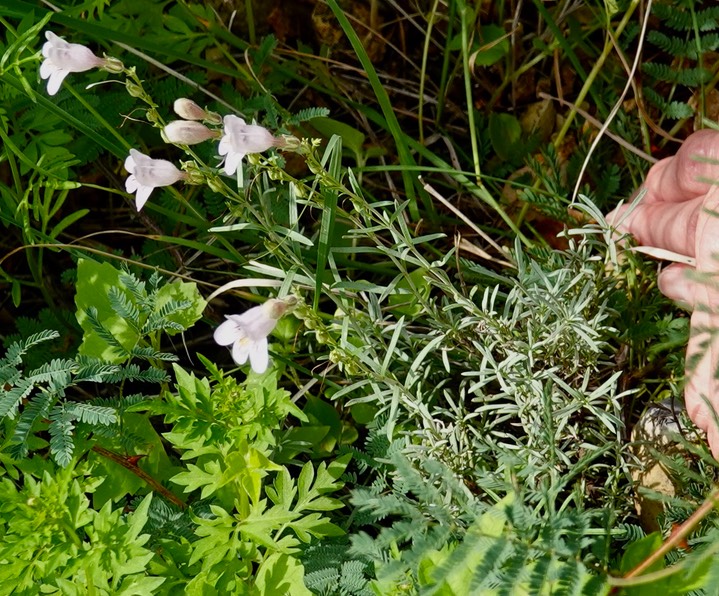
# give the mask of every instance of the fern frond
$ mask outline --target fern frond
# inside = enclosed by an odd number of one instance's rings
[[[287,125],[296,125],[318,117],[328,117],[331,111],[327,108],[319,107],[313,107],[311,108],[306,108],[299,111],[290,117],[287,121]]]
[[[0,359],[0,365],[9,364],[13,366],[19,365],[22,361],[22,357],[29,349],[38,344],[50,340],[60,338],[60,333],[54,330],[45,330],[34,334],[21,341],[15,342],[10,345],[7,350],[4,358]]]
[[[712,76],[711,72],[704,68],[686,68],[678,69],[666,64],[647,62],[642,65],[642,71],[658,80],[691,87],[697,87],[710,81]]]
[[[693,59],[697,59],[697,50],[694,42],[668,35],[660,31],[652,30],[647,35],[647,41],[651,43],[672,56],[689,58]]]
[[[153,312],[145,323],[142,330],[143,336],[157,330],[165,330],[169,329],[180,332],[186,329],[181,325],[168,319],[172,314],[179,312],[188,308],[193,304],[189,301],[185,300],[181,301],[171,300],[160,308],[157,312]]]
[[[345,562],[342,566],[339,582],[340,593],[347,594],[353,596],[362,596],[374,593],[369,590],[367,578],[367,563],[355,560]]]
[[[146,314],[152,311],[152,306],[149,301],[145,287],[145,282],[140,280],[132,274],[126,272],[119,275],[119,280],[132,295],[137,303],[143,311]]]
[[[0,387],[0,418],[7,416],[9,419],[14,419],[17,413],[20,403],[31,393],[35,386],[33,381],[27,378],[23,378],[18,381],[16,386],[6,391]]]
[[[713,30],[719,28],[719,6],[713,6],[702,10],[696,11],[696,20],[698,28],[701,31]]]
[[[628,542],[635,542],[646,536],[646,532],[641,526],[629,523],[618,523],[618,529],[623,532],[622,539]]]
[[[520,591],[521,584],[528,580],[530,565],[530,547],[522,542],[512,544],[511,554],[503,563],[502,568],[494,568],[490,576],[496,574],[497,580],[502,592],[508,594],[512,594]],[[541,593],[541,585],[539,592],[532,591],[530,587],[529,593]],[[535,590],[537,586],[533,586]]]
[[[116,424],[105,426],[97,426],[93,428],[93,433],[96,438],[106,438],[115,441],[119,444],[120,450],[126,453],[132,453],[145,451],[149,448],[147,438],[139,435],[128,430],[127,426]]]
[[[136,364],[128,364],[115,373],[108,375],[105,380],[110,383],[117,383],[129,380],[156,383],[161,383],[169,381],[169,376],[165,371],[155,368],[151,368],[143,370]]]
[[[145,360],[158,360],[174,362],[180,360],[175,354],[155,351],[152,347],[146,347],[136,346],[130,352],[131,356]]]
[[[75,360],[69,359],[53,359],[53,360],[37,368],[27,374],[27,378],[31,380],[35,384],[44,383],[48,383],[55,387],[68,387],[72,374],[77,371],[77,364]]]
[[[660,94],[648,87],[644,87],[643,92],[646,99],[661,109],[664,114],[669,118],[674,119],[681,119],[693,117],[694,112],[693,108],[684,102],[676,101],[667,102]]]
[[[98,310],[94,307],[91,307],[85,310],[85,312],[88,321],[96,333],[116,352],[121,356],[128,356],[128,353],[124,346],[117,340],[113,333],[108,330],[98,319]]]
[[[77,402],[64,403],[64,410],[72,419],[93,425],[108,425],[115,424],[118,420],[116,411],[112,408]]]
[[[647,34],[647,41],[658,47],[667,53],[675,57],[696,60],[699,54],[697,48],[697,44],[695,38],[683,39],[668,35],[660,31],[652,30]],[[710,33],[701,37],[700,48],[702,53],[716,50],[719,46],[719,34],[715,33]]]
[[[674,4],[665,4],[657,3],[652,8],[652,13],[662,21],[666,25],[678,31],[688,32],[692,32],[694,28],[694,20],[695,18],[699,31],[709,31],[717,28],[719,19],[719,7],[715,6],[700,11],[696,11],[694,15],[689,11],[678,10]]]
[[[150,534],[152,543],[170,538],[192,542],[198,538],[195,532],[197,518],[204,518],[213,517],[209,505],[213,502],[209,499],[194,502],[190,508],[183,510],[161,498],[153,498],[148,513],[148,519],[143,531]],[[138,495],[132,502],[133,506],[137,506],[143,498]]]
[[[156,293],[160,286],[163,282],[163,278],[158,271],[153,271],[149,279],[149,283],[151,287],[151,291],[149,293],[153,300],[152,304],[154,309],[154,301]]]
[[[555,561],[553,556],[549,553],[544,553],[536,559],[532,567],[528,582],[528,589],[530,593],[540,593],[551,582],[551,578],[549,577],[550,568]],[[568,566],[573,567],[573,565]]]
[[[59,466],[65,467],[70,463],[74,449],[74,444],[72,438],[72,432],[74,428],[73,420],[74,416],[70,410],[66,407],[68,404],[61,403],[53,408],[49,415],[50,421],[49,431],[50,437],[50,451],[53,457]]]
[[[340,573],[335,567],[327,567],[316,571],[310,572],[305,574],[304,579],[305,586],[314,594],[334,594],[338,593]]]
[[[489,537],[479,536],[470,531],[462,542],[440,568],[442,576],[437,575],[437,579],[444,576],[459,564],[462,559],[469,557],[472,552],[484,552],[481,562],[474,570],[470,584],[473,593],[481,593],[480,588],[498,584],[497,572],[503,565],[512,551],[512,547],[508,540],[501,538],[493,539]]]
[[[125,410],[143,403],[148,403],[154,400],[155,397],[137,393],[121,397],[116,396],[101,398],[96,398],[91,401],[92,405],[110,408],[116,411]]]
[[[702,54],[709,52],[714,52],[719,46],[719,33],[710,33],[706,35],[702,35],[699,39],[699,46]]]
[[[140,316],[140,312],[136,305],[132,302],[124,291],[116,286],[112,286],[109,290],[107,295],[112,309],[117,314],[135,329],[138,333],[141,327]]]
[[[555,586],[556,593],[567,594],[578,593],[576,588],[580,583],[580,568],[578,564],[573,564],[569,563],[561,566],[557,574]]]
[[[120,369],[120,366],[107,364],[101,361],[80,356],[77,360],[78,367],[73,379],[75,383],[82,382],[103,382],[109,375],[117,374]]]
[[[28,447],[27,442],[34,425],[39,420],[46,418],[55,396],[47,391],[42,391],[32,397],[24,408],[18,419],[13,435],[10,450],[13,457],[20,460],[28,455]]]

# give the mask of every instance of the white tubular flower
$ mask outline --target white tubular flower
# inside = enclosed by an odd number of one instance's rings
[[[249,358],[251,368],[255,373],[262,374],[267,370],[269,363],[269,357],[267,336],[274,330],[278,320],[288,309],[288,302],[276,299],[269,299],[264,304],[251,308],[240,315],[226,315],[226,320],[214,331],[214,341],[223,346],[232,345],[232,355],[235,362],[239,365],[245,364]]]
[[[233,115],[225,115],[224,120],[224,134],[220,141],[218,151],[220,155],[226,156],[224,170],[227,175],[233,175],[237,170],[244,156],[251,153],[260,153],[274,146],[282,145],[282,139],[277,138],[268,130],[262,126],[251,124],[247,125],[243,119]]]
[[[217,137],[217,133],[199,122],[182,120],[177,120],[169,123],[164,127],[163,132],[165,139],[170,143],[186,145],[192,145],[203,142],[209,139]]]
[[[126,158],[124,167],[130,174],[126,181],[125,186],[128,193],[136,193],[136,207],[139,212],[146,202],[154,188],[172,185],[179,180],[187,178],[187,174],[181,171],[169,161],[151,158],[134,149],[130,149],[130,155]]]
[[[106,61],[94,55],[90,49],[82,45],[67,42],[50,31],[46,31],[45,35],[47,40],[42,49],[42,53],[45,58],[40,67],[40,75],[42,79],[48,79],[47,89],[48,95],[55,95],[59,89],[65,77],[70,73],[82,72],[104,66]]]

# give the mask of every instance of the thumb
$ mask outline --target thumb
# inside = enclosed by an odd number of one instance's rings
[[[658,285],[660,292],[670,299],[678,303],[683,307],[693,311],[696,306],[697,282],[691,278],[696,269],[688,265],[679,263],[675,263],[666,267],[659,273],[658,280]]]

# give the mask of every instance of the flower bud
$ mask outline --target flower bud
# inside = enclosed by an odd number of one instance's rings
[[[83,185],[77,182],[59,180],[61,179],[50,178],[45,184],[47,188],[58,190],[70,190],[79,188]]]
[[[169,123],[163,130],[163,136],[167,142],[175,144],[188,145],[192,145],[197,144],[218,136],[219,135],[199,122],[183,120],[178,120]]]
[[[280,138],[283,142],[282,146],[278,144],[279,148],[288,150],[292,151],[296,151],[300,148],[301,144],[301,140],[293,135],[282,135]]]
[[[291,179],[289,183],[290,191],[294,196],[294,197],[298,199],[304,199],[307,197],[307,193],[304,187],[301,184]]]
[[[183,119],[197,121],[206,119],[207,112],[192,100],[185,98],[179,98],[174,101],[173,108],[174,112]]]
[[[181,162],[181,169],[185,172],[187,176],[184,180],[185,184],[196,185],[202,185],[206,183],[207,176],[201,170],[195,161],[188,161],[186,162]]]
[[[219,114],[215,112],[210,111],[206,111],[206,115],[203,121],[204,122],[211,125],[218,126],[223,123],[223,117]]]
[[[326,344],[330,343],[331,339],[330,335],[327,331],[321,330],[316,330],[315,335],[317,342],[321,344]]]
[[[226,192],[226,187],[223,181],[219,177],[215,176],[207,176],[205,180],[206,184],[213,192],[222,193]]]
[[[140,86],[133,82],[128,79],[125,84],[128,92],[130,96],[138,98],[144,96],[144,90]]]
[[[104,58],[104,63],[102,69],[112,73],[118,74],[124,72],[125,68],[123,63],[117,58],[105,55]]]

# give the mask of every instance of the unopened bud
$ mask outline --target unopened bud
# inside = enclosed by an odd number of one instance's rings
[[[104,63],[102,67],[105,70],[112,73],[122,73],[125,69],[124,64],[118,59],[110,56],[104,55]]]
[[[302,143],[300,139],[292,135],[283,135],[279,138],[283,140],[283,143],[278,145],[279,148],[292,151],[297,151],[300,147]]]
[[[202,121],[210,125],[220,126],[223,122],[223,117],[219,114],[215,112],[210,111],[206,111],[205,117]]]
[[[180,98],[175,100],[173,107],[174,112],[183,119],[197,121],[206,119],[207,112],[192,100],[185,98]]]
[[[133,97],[142,97],[144,94],[144,90],[140,86],[133,82],[127,79],[126,83],[126,88],[129,94]]]
[[[302,185],[292,180],[289,181],[290,192],[294,195],[295,198],[299,198],[303,199],[307,197],[307,193],[305,189]]]
[[[205,178],[205,182],[207,185],[213,192],[222,193],[226,192],[226,187],[223,181],[217,176],[208,176]]]
[[[185,178],[185,183],[192,185],[201,185],[206,183],[206,176],[199,168],[197,163],[193,161],[188,161],[186,162],[181,162],[182,170],[187,174],[187,178]]]
[[[50,178],[45,184],[46,187],[58,190],[68,190],[80,188],[83,185],[79,183],[71,181],[65,181],[58,179],[54,178]]]
[[[164,127],[163,132],[163,136],[167,142],[176,144],[187,145],[192,145],[203,142],[209,139],[219,137],[218,133],[195,121],[179,120],[171,122]]]

